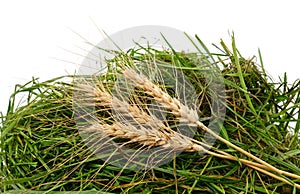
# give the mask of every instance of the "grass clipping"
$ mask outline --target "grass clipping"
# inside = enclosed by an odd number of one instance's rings
[[[18,85],[11,98],[7,114],[2,117],[0,158],[1,192],[21,191],[25,193],[33,191],[87,191],[91,193],[109,192],[114,193],[191,193],[195,192],[218,193],[296,193],[300,186],[300,158],[298,133],[300,124],[299,116],[300,90],[299,80],[289,85],[285,76],[279,83],[271,83],[262,66],[255,64],[256,58],[246,59],[239,54],[233,38],[231,51],[222,40],[220,54],[213,54],[208,51],[200,54],[176,52],[172,49],[161,51],[148,47],[140,47],[125,52],[116,52],[116,57],[107,61],[108,67],[107,73],[87,79],[80,77],[81,82],[65,83],[62,77],[40,83],[35,79],[24,85]],[[219,133],[207,127],[214,112],[211,99],[217,96],[221,98],[226,112],[223,123],[216,123],[221,128]],[[178,80],[173,88],[165,81],[179,76],[178,72],[188,79],[191,87],[195,90],[196,101],[191,103],[189,97],[185,94],[179,97],[178,92],[184,86]],[[203,75],[212,69],[220,73],[225,86],[223,96],[210,89],[211,80]],[[154,148],[160,160],[149,161],[149,157],[141,158],[140,162],[134,159],[143,152]],[[15,106],[16,95],[26,95],[26,106]],[[117,154],[127,158],[124,168],[118,168],[113,162],[122,164],[123,160],[110,160]],[[131,170],[126,168],[129,162],[145,167],[138,170]],[[84,97],[82,101],[74,101],[74,92]],[[213,144],[205,141],[205,134],[216,140]],[[134,148],[134,152],[122,153],[120,148]],[[192,131],[192,135],[179,129],[183,126]],[[82,108],[79,117],[74,112],[74,108]],[[164,69],[174,69],[181,70],[166,73]],[[122,78],[122,83],[117,88],[118,77]],[[167,158],[171,158],[171,161],[158,165]],[[198,37],[199,44],[206,48]],[[146,165],[154,165],[149,170]],[[151,75],[156,72],[155,80]],[[70,77],[77,81],[79,77]],[[207,57],[214,61],[209,63]]]

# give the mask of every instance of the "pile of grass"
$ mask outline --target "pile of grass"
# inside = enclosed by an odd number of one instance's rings
[[[248,59],[241,56],[236,48],[234,38],[230,49],[221,40],[220,53],[212,53],[207,50],[199,55],[194,53],[176,52],[172,49],[160,51],[150,47],[138,47],[125,52],[116,51],[116,57],[107,61],[109,71],[104,75],[97,76],[93,82],[103,93],[103,89],[111,94],[118,75],[126,67],[138,69],[137,64],[147,64],[155,59],[156,64],[166,67],[175,67],[181,70],[190,81],[198,96],[198,100],[195,106],[204,125],[208,125],[212,110],[211,98],[216,95],[209,87],[210,82],[202,73],[208,71],[207,65],[221,74],[225,85],[223,98],[226,111],[224,122],[221,126],[220,137],[213,145],[214,149],[209,150],[220,154],[225,153],[230,154],[233,158],[227,156],[222,158],[212,154],[203,154],[199,155],[198,150],[185,150],[171,161],[152,169],[132,170],[119,168],[105,161],[106,155],[95,155],[93,150],[89,148],[83,140],[78,128],[74,114],[74,89],[78,91],[76,82],[68,82],[64,81],[66,77],[60,77],[40,83],[36,78],[23,85],[17,85],[15,90],[10,99],[7,113],[2,117],[0,154],[1,159],[0,174],[1,178],[0,191],[10,193],[44,191],[56,193],[58,191],[84,191],[90,193],[127,193],[272,193],[290,193],[299,191],[295,186],[300,184],[300,180],[274,172],[273,176],[258,169],[251,165],[245,165],[245,161],[257,162],[224,142],[229,142],[265,161],[280,170],[289,172],[295,175],[300,175],[300,144],[298,136],[300,125],[299,111],[300,107],[300,80],[288,85],[286,75],[278,83],[274,83],[267,75],[264,69],[261,56]],[[103,103],[95,111],[100,124],[111,124],[111,112]],[[155,100],[155,94],[145,92],[147,88],[138,87],[135,100],[147,105],[148,100]],[[176,112],[170,111],[166,121],[167,125],[176,127]],[[197,141],[202,142],[204,134],[202,128],[198,126],[193,138],[198,146]],[[173,98],[177,97],[173,90],[161,83],[155,83]],[[16,98],[21,95],[25,97],[26,105],[17,106]],[[116,141],[123,143],[129,137],[121,136]],[[145,141],[136,138],[131,147]],[[197,43],[206,48],[196,35]],[[207,63],[206,57],[210,58],[213,63]],[[109,137],[118,135],[109,132]],[[75,81],[77,77],[68,76]]]

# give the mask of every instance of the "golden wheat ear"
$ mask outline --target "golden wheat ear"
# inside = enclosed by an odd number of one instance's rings
[[[94,122],[90,122],[82,131],[82,133],[87,134],[95,133],[95,135],[109,137],[112,139],[106,138],[108,141],[101,141],[105,144],[114,144],[111,140],[122,139],[121,143],[115,147],[117,149],[136,142],[142,146],[138,149],[149,149],[157,146],[160,152],[167,152],[167,154],[172,156],[174,151],[186,151],[190,152],[201,151],[202,149],[201,145],[197,145],[188,138],[174,131],[154,115],[149,112],[150,111],[145,112],[144,108],[140,107],[135,99],[135,103],[130,103],[119,95],[120,99],[112,95],[101,83],[97,85],[93,85],[93,83],[89,83],[86,85],[82,85],[78,87],[79,91],[86,94],[87,100],[89,102],[94,102],[95,106],[101,106],[101,111],[106,111],[106,117],[100,117],[97,119],[93,119]],[[133,160],[134,156],[126,156],[128,162],[138,162]],[[88,143],[93,145],[94,149],[98,149],[96,143]],[[104,148],[108,146],[100,145]],[[117,152],[112,151],[112,155]],[[167,156],[162,155],[162,159]],[[105,138],[99,137],[100,140]],[[139,154],[137,151],[135,155]],[[97,142],[97,139],[93,140]]]
[[[207,132],[220,141],[231,147],[250,158],[261,164],[260,168],[257,166],[245,163],[247,165],[266,174],[286,183],[293,185],[293,184],[278,176],[271,173],[267,171],[272,171],[276,173],[300,180],[300,176],[295,174],[284,171],[277,168],[237,146],[218,135],[213,131],[207,127],[201,122],[199,120],[197,112],[183,104],[177,99],[172,97],[158,86],[151,81],[144,75],[141,73],[137,73],[134,69],[130,68],[125,68],[123,75],[127,78],[134,82],[138,87],[142,88],[145,92],[147,94],[154,97],[155,100],[163,105],[167,109],[171,111],[171,113],[178,117],[185,122],[191,125],[200,127],[202,129]],[[233,159],[228,154],[226,159]],[[300,188],[300,185],[296,184],[294,185],[298,188]],[[219,157],[225,157],[224,153]]]

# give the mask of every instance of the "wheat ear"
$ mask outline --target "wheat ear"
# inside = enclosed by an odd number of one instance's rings
[[[80,88],[81,92],[89,93],[95,102],[101,104],[101,106],[106,106],[108,111],[113,108],[117,113],[124,115],[131,115],[136,121],[139,125],[138,129],[136,126],[129,123],[124,124],[117,121],[113,121],[113,124],[108,124],[101,120],[99,120],[99,123],[94,123],[85,130],[87,132],[104,132],[106,135],[121,138],[128,139],[132,142],[136,142],[148,147],[162,146],[162,148],[174,149],[184,151],[191,152],[202,151],[203,147],[199,144],[193,143],[189,138],[174,131],[164,124],[163,122],[153,115],[150,115],[135,105],[130,104],[113,96],[105,90],[103,86],[99,86],[95,88],[87,85],[81,85]],[[147,128],[144,126],[150,126]]]
[[[174,114],[174,115],[179,117],[190,124],[195,125],[214,136],[215,138],[229,146],[233,148],[252,159],[265,166],[266,169],[271,170],[279,174],[285,175],[296,179],[300,180],[300,176],[278,169],[268,163],[246,151],[239,147],[226,140],[215,133],[201,122],[199,121],[198,116],[196,111],[191,109],[184,105],[177,99],[173,98],[159,87],[150,81],[147,77],[142,74],[139,74],[131,68],[126,68],[123,73],[124,76],[137,84],[137,86],[145,90],[145,94],[146,93],[154,97],[154,99],[162,104]],[[300,189],[300,184],[296,186]]]

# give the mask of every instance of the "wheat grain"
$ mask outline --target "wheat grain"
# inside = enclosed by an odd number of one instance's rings
[[[87,132],[96,132],[104,133],[110,136],[121,138],[128,139],[130,143],[139,143],[148,148],[159,146],[164,149],[176,150],[183,151],[191,152],[202,151],[203,147],[194,143],[187,137],[181,135],[175,132],[172,134],[163,131],[155,130],[151,130],[143,128],[138,129],[131,125],[123,125],[119,123],[115,123],[111,125],[107,124],[101,124],[93,124],[86,129]]]
[[[141,88],[145,90],[145,94],[146,93],[152,96],[153,96],[156,101],[162,104],[168,109],[176,116],[178,116],[181,120],[179,121],[185,122],[191,125],[196,125],[196,124],[199,119],[198,115],[196,111],[182,104],[178,99],[174,98],[172,98],[169,94],[165,92],[160,88],[149,80],[142,74],[139,74],[132,69],[128,68],[124,70],[123,75],[127,78],[128,78],[134,82]]]

